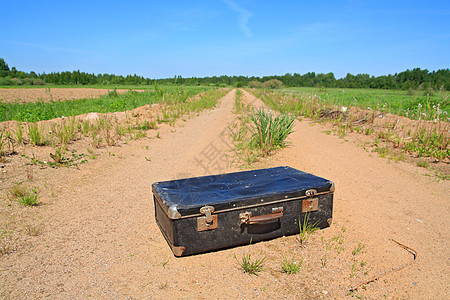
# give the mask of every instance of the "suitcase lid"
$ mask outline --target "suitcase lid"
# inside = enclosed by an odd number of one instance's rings
[[[264,205],[270,202],[286,199],[287,202],[290,198],[306,196],[306,191],[312,189],[320,193],[334,191],[334,184],[329,180],[285,166],[272,168],[206,176],[196,177],[153,183],[152,188],[156,199],[162,206],[167,208],[167,212],[170,218],[175,219],[198,215],[202,206],[213,206],[215,212],[232,208],[244,208],[251,205],[259,204]]]

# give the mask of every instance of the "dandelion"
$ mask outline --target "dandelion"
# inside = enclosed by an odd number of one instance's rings
[[[422,109],[422,106],[420,102],[418,105],[419,110],[421,107]]]

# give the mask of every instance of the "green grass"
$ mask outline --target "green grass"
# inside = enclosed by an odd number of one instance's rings
[[[303,259],[302,259],[297,262],[292,259],[294,258],[289,259],[289,260],[285,257],[283,257],[283,262],[282,260],[281,267],[283,272],[289,274],[295,274],[299,272],[301,267],[303,263]]]
[[[311,224],[309,221],[310,214],[309,213],[305,213],[303,219],[303,220],[299,225],[300,229],[299,240],[301,245],[305,245],[309,239],[309,238],[314,232],[318,230],[317,223]]]
[[[242,101],[243,93],[240,89],[238,89],[235,94],[235,98],[234,113],[239,114],[241,114],[243,111],[245,105]]]
[[[9,192],[12,198],[18,202],[19,203],[26,206],[34,206],[38,205],[38,192],[36,188],[29,188],[20,184],[21,183],[15,183]]]
[[[252,275],[256,275],[263,270],[263,264],[265,260],[265,257],[258,259],[257,259],[253,261],[250,254],[244,254],[240,262],[239,263],[241,268],[244,272]],[[237,260],[236,256],[235,259]]]
[[[262,108],[258,110],[250,112],[250,118],[253,123],[252,143],[258,147],[261,151],[262,156],[266,156],[273,150],[286,146],[285,140],[293,131],[295,116],[288,114],[275,114],[271,112],[267,112]]]
[[[31,143],[35,146],[41,146],[46,145],[48,144],[48,140],[45,135],[44,128],[45,127],[36,123],[29,123],[27,128],[28,130],[28,136]]]
[[[423,91],[409,91],[391,90],[369,89],[348,89],[331,88],[327,89],[307,88],[291,88],[283,90],[298,96],[305,96],[318,97],[320,101],[333,105],[348,107],[356,106],[365,109],[375,110],[383,112],[387,112],[408,117],[414,119],[419,119],[433,120],[438,119],[448,121],[450,110],[450,92],[437,92],[431,93]]]
[[[152,119],[142,119],[137,115],[133,117],[136,122],[132,125],[128,118],[125,123],[120,123],[114,116],[102,115],[96,120],[77,120],[73,117],[64,118],[56,123],[50,125],[46,123],[29,122],[23,129],[21,124],[17,123],[17,129],[0,129],[0,159],[9,153],[14,153],[14,147],[29,144],[36,146],[52,145],[59,146],[51,156],[54,162],[47,162],[55,166],[65,165],[70,166],[78,166],[79,156],[66,157],[64,150],[70,143],[84,137],[90,138],[92,147],[97,148],[104,146],[115,146],[124,138],[139,139],[147,136],[147,130],[157,129],[157,122]],[[209,109],[215,106],[218,100],[230,91],[226,89],[200,88],[194,87],[187,89],[174,88],[170,89],[157,88],[150,96],[150,101],[159,104],[164,113],[163,116],[157,115],[158,121],[173,125],[177,119],[185,114],[198,112],[204,109]],[[100,99],[88,99],[92,102],[100,101],[104,107],[112,99],[119,100],[111,103],[130,103],[122,101],[127,97],[135,97],[132,102],[136,105],[141,105],[149,104],[149,99],[145,93],[132,92],[121,96],[112,90],[108,96],[103,97],[108,101],[102,103]],[[79,103],[86,103],[85,99],[80,102],[75,101],[55,102],[45,103],[41,102],[34,105],[52,109],[58,105],[69,106]],[[42,112],[37,109],[35,114],[33,110],[32,119],[39,120]],[[90,112],[92,108],[89,103],[83,108]],[[34,158],[31,158],[32,163],[44,163]],[[115,105],[115,110],[120,106],[122,110],[128,108],[126,106]],[[144,99],[144,103],[138,103],[139,99]],[[74,114],[83,113],[77,110]],[[156,138],[161,138],[158,132]],[[7,116],[11,116],[10,111]]]
[[[98,98],[90,99],[82,99],[66,101],[53,101],[47,102],[39,101],[31,103],[2,103],[0,106],[0,121],[13,120],[27,122],[37,122],[41,120],[48,120],[60,117],[74,116],[92,112],[102,113],[124,111],[133,109],[147,104],[160,103],[170,104],[185,103],[188,98],[210,89],[202,87],[185,87],[183,88],[158,88],[154,91],[149,91],[139,92],[131,90],[123,94],[119,94],[112,91],[106,95]],[[202,102],[199,106],[205,105]]]
[[[261,90],[253,91],[255,95],[261,99],[272,109],[285,113],[292,113],[298,116],[305,116],[317,121],[330,122],[337,127],[336,134],[343,138],[349,133],[354,132],[367,135],[374,135],[390,144],[385,147],[378,147],[375,151],[379,152],[380,156],[389,157],[393,156],[396,160],[403,159],[406,152],[418,157],[430,157],[443,160],[450,156],[450,139],[448,135],[449,122],[448,113],[450,106],[448,99],[450,92],[441,92],[425,98],[419,94],[409,94],[403,91],[381,90],[369,90],[335,89],[321,90],[300,88],[274,92]],[[394,124],[385,123],[386,128],[373,126],[374,120],[378,117],[375,110],[385,113],[389,112],[407,116],[418,121],[411,124],[409,130],[404,130]],[[355,106],[372,109],[372,113],[354,114],[349,113],[349,106]],[[433,122],[427,122],[423,120],[433,120]],[[382,101],[389,101],[381,105]]]

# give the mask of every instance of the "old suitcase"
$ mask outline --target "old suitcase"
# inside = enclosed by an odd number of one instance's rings
[[[326,179],[288,167],[271,168],[217,175],[189,178],[170,181],[157,182],[152,185],[154,200],[156,221],[175,256],[184,256],[242,244],[264,240],[286,235],[296,234],[300,232],[300,226],[307,215],[309,223],[321,228],[330,226],[332,217],[334,183]]]

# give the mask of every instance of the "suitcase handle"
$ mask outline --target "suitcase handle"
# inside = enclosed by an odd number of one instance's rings
[[[280,208],[276,208],[272,210],[274,213],[266,215],[256,216],[252,217],[250,212],[241,213],[239,216],[241,221],[241,224],[249,224],[249,225],[279,219],[283,217],[283,209],[281,206]]]

